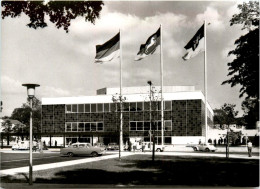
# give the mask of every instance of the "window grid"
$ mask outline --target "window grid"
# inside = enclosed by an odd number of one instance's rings
[[[129,124],[130,125],[129,130],[132,131],[147,131],[151,129],[152,131],[152,127],[150,126],[150,122],[142,121],[130,121]],[[167,131],[172,131],[172,121],[170,120],[165,120],[164,123],[164,130]],[[161,129],[161,121],[154,121],[155,127],[155,131],[160,131]]]
[[[120,104],[115,105],[117,104],[113,103],[94,103],[92,104],[67,104],[65,110],[66,113],[93,113],[108,112],[112,112],[119,111],[119,109],[117,110],[116,106]],[[125,102],[123,106],[123,111],[127,112],[150,111],[150,106],[149,102]],[[164,111],[171,111],[172,109],[172,101],[164,101]],[[161,109],[161,103],[158,102],[158,108],[156,105],[156,111],[160,111]],[[208,115],[211,116],[210,112]]]
[[[91,131],[104,131],[104,126],[103,122],[69,122],[65,123],[65,132],[81,132],[88,131],[86,132]]]

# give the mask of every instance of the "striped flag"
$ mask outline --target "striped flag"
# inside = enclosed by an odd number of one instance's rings
[[[96,52],[95,63],[101,63],[110,61],[120,56],[120,33],[119,33],[105,43],[101,45],[96,45]]]
[[[160,28],[159,28],[156,33],[152,34],[147,40],[145,44],[141,44],[139,52],[138,51],[136,58],[135,56],[135,61],[138,61],[154,53],[158,45],[160,45]]]
[[[195,56],[201,52],[205,51],[204,42],[204,23],[194,36],[187,44],[184,48],[188,51],[186,53],[182,58],[185,60],[187,60]]]

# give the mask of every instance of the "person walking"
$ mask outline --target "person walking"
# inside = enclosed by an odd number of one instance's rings
[[[247,145],[248,151],[248,156],[251,157],[252,157],[252,144],[249,140]]]

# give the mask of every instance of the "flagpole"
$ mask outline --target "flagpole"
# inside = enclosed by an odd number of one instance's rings
[[[205,49],[204,54],[204,85],[205,101],[205,143],[209,142],[208,141],[208,132],[207,115],[207,54],[206,39],[207,39],[206,34],[206,20],[204,20],[204,45]]]
[[[164,145],[164,111],[163,94],[163,59],[162,42],[162,23],[160,26],[160,68],[161,84],[161,144]]]
[[[120,98],[119,96],[120,104],[120,129],[119,129],[120,131],[119,136],[120,134],[119,141],[119,160],[121,160],[121,151],[123,144],[123,135],[122,131],[123,123],[122,105],[122,99],[123,101],[122,92],[122,53],[121,38],[121,32],[119,29],[120,36],[120,40],[119,38],[120,42]]]

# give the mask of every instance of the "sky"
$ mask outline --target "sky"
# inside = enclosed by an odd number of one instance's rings
[[[147,86],[147,81],[151,80],[155,86],[160,86],[160,54],[158,50],[152,55],[140,61],[133,61],[141,44],[145,43],[148,37],[154,33],[162,24],[162,37],[164,86],[195,86],[195,89],[204,92],[204,54],[201,53],[186,62],[181,58],[185,53],[184,47],[202,25],[205,18],[211,24],[207,26],[207,86],[208,102],[213,109],[219,108],[225,103],[235,104],[240,116],[242,116],[241,103],[244,99],[239,97],[240,86],[221,85],[222,81],[229,80],[227,63],[232,61],[235,57],[227,55],[229,51],[235,49],[234,41],[245,33],[241,25],[230,26],[230,20],[233,14],[238,13],[237,5],[242,1],[139,1],[105,1],[100,17],[96,20],[95,25],[84,21],[84,18],[78,18],[71,22],[68,34],[62,29],[58,29],[46,19],[48,27],[36,30],[26,27],[29,22],[29,18],[22,14],[19,18],[5,18],[1,23],[1,99],[3,103],[2,116],[10,116],[14,109],[22,106],[27,97],[26,88],[22,87],[22,83],[32,83],[41,84],[36,90],[36,98],[83,96],[95,95],[97,89],[108,87],[120,87],[120,74],[119,59],[114,59],[113,61],[101,64],[94,64],[96,50],[95,46],[106,42],[121,30],[122,60],[122,87]]]

